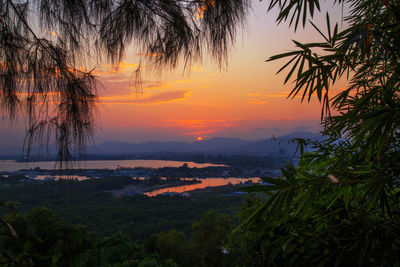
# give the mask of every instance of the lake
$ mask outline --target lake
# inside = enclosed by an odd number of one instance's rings
[[[150,196],[156,196],[165,193],[182,193],[198,189],[204,189],[208,187],[215,187],[222,186],[230,184],[235,185],[242,183],[245,183],[250,181],[253,183],[258,183],[260,180],[260,178],[207,178],[201,179],[197,178],[201,183],[192,184],[188,185],[171,187],[159,189],[152,191],[144,193],[145,195]],[[186,180],[192,180],[196,178],[183,178]]]
[[[190,168],[196,167],[201,168],[213,166],[226,166],[222,165],[207,163],[201,163],[187,162],[177,161],[155,160],[98,160],[96,161],[91,160],[80,162],[74,165],[74,169],[115,169],[125,167],[129,168],[142,167],[152,168],[173,167],[180,167],[186,162]],[[0,171],[17,171],[21,169],[28,169],[38,167],[42,169],[56,169],[55,161],[49,162],[42,161],[38,162],[18,162],[11,160],[0,160]]]

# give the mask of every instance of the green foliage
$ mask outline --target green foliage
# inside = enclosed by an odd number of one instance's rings
[[[91,248],[91,238],[84,227],[77,225],[70,225],[58,219],[50,210],[43,208],[37,208],[24,215],[20,214],[13,214],[5,219],[8,226],[12,226],[12,229],[4,226],[0,228],[0,262],[2,266],[77,266],[82,260],[82,254]]]
[[[156,240],[155,249],[158,253],[160,260],[165,261],[171,260],[175,262],[181,266],[189,266],[193,263],[194,257],[193,259],[194,252],[191,245],[187,239],[185,233],[173,229],[168,232],[161,233],[156,235]]]
[[[266,266],[268,255],[259,250],[260,242],[260,237],[262,236],[262,232],[255,230],[259,227],[263,227],[264,221],[258,221],[253,223],[253,226],[250,231],[245,225],[241,225],[235,229],[229,234],[229,238],[227,248],[232,266]],[[252,193],[247,196],[245,205],[242,206],[239,215],[240,219],[242,220],[246,219],[257,210],[259,206],[262,202],[262,198],[254,193]]]
[[[352,184],[357,178],[356,174],[349,183],[336,181],[334,177],[329,178],[320,171],[325,170],[327,164],[316,165],[315,161],[308,165],[302,161],[297,168],[289,167],[293,172],[269,181],[274,189],[270,191],[270,198],[249,218],[250,224],[245,228],[251,232],[256,231],[258,235],[253,234],[258,242],[256,250],[267,256],[270,265],[281,264],[290,265],[295,262],[305,264],[309,263],[325,265],[335,264],[340,265],[351,263],[357,265],[372,265],[376,263],[387,265],[400,260],[397,252],[400,247],[400,241],[398,237],[400,233],[398,197],[392,197],[385,200],[386,195],[381,195],[378,185],[368,181]],[[382,204],[387,203],[391,210],[390,216]],[[266,191],[265,186],[259,189]],[[367,177],[364,171],[363,178]],[[342,162],[343,158],[337,160]],[[316,169],[320,165],[320,170]]]
[[[3,220],[13,227],[11,228],[4,224],[0,228],[0,266],[112,266],[116,267],[129,266],[135,267],[142,266],[160,266],[165,267],[188,266],[232,266],[230,256],[224,251],[229,233],[232,228],[227,215],[218,215],[213,212],[207,213],[198,221],[193,224],[194,231],[192,236],[188,239],[185,233],[174,229],[167,232],[163,232],[153,235],[143,243],[139,242],[120,232],[107,237],[98,236],[88,232],[84,226],[67,224],[55,216],[53,212],[43,207],[39,207],[31,210],[25,214],[15,213],[8,214]]]
[[[138,266],[139,267],[161,267],[155,258],[152,257],[148,257],[144,259]]]
[[[294,41],[299,50],[273,56],[269,60],[291,58],[278,72],[288,69],[286,83],[294,76],[294,87],[290,96],[302,95],[302,100],[309,100],[315,95],[323,105],[322,113],[325,139],[313,144],[313,152],[302,153],[298,166],[289,165],[282,169],[282,175],[277,178],[262,178],[266,184],[246,189],[250,192],[265,192],[268,197],[247,220],[246,224],[237,230],[240,234],[233,236],[250,245],[249,237],[255,245],[255,251],[264,256],[270,266],[293,265],[336,265],[379,266],[396,265],[400,260],[398,252],[400,247],[399,163],[400,157],[400,103],[399,99],[400,79],[400,6],[398,1],[378,1],[340,0],[335,2],[349,7],[349,16],[345,18],[348,28],[340,31],[338,25],[332,26],[327,13],[327,34],[311,23],[323,38],[323,43],[302,43]],[[314,7],[318,8],[318,1],[304,1],[296,0],[286,1],[272,0],[271,5],[281,4],[278,22],[288,19],[295,20],[295,29],[302,13],[304,26],[307,16],[307,4],[312,17]],[[331,97],[331,86],[340,79],[348,79],[348,87]]]
[[[243,196],[204,196],[192,199],[175,196],[165,196],[149,197],[141,195],[133,195],[128,197],[114,198],[111,193],[96,191],[95,188],[102,187],[96,183],[84,183],[76,187],[68,182],[64,183],[33,184],[0,188],[0,200],[11,200],[19,203],[17,211],[24,212],[38,206],[44,206],[57,212],[62,219],[70,223],[86,225],[89,230],[97,233],[102,236],[109,236],[119,231],[136,240],[144,240],[153,234],[176,229],[188,234],[192,232],[191,225],[198,220],[212,208],[217,213],[233,215],[238,212],[243,200]],[[4,215],[9,213],[8,208],[4,211],[0,213]],[[114,186],[120,186],[117,182]]]
[[[153,257],[153,255],[146,253],[143,245],[133,240],[129,237],[125,235],[120,232],[118,232],[108,237],[97,237],[93,240],[93,244],[92,249],[86,252],[84,256],[84,260],[81,265],[84,266],[132,266],[137,267],[144,261],[146,262],[148,257]]]
[[[125,236],[120,232],[119,232],[109,237],[107,237],[100,241],[97,245],[99,249],[95,256],[101,257],[101,262],[106,262],[110,264],[122,262],[139,258],[141,258],[142,247],[132,241],[129,237]]]
[[[199,262],[198,260],[197,266],[227,266],[227,256],[224,251],[227,243],[227,237],[231,230],[231,226],[229,222],[229,217],[225,216],[219,216],[211,211],[201,218],[201,220],[194,224],[193,223],[194,237],[195,240],[194,245]]]
[[[187,239],[185,234],[180,231],[173,230],[155,235],[148,241],[147,248],[150,253],[158,254],[162,267],[174,262],[178,266],[185,266],[189,267],[196,266],[200,267],[207,266],[232,266],[232,258],[227,252],[226,247],[228,240],[228,236],[232,228],[229,217],[225,215],[219,215],[210,211],[192,225],[193,229],[193,233],[192,238]]]

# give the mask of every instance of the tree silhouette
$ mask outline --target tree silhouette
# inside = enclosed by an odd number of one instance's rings
[[[15,120],[17,114],[25,113],[27,120],[27,132],[25,142],[26,153],[29,157],[31,145],[35,142],[48,144],[55,137],[59,161],[63,162],[73,159],[74,155],[84,152],[85,146],[92,136],[97,102],[96,79],[92,71],[86,69],[95,61],[106,60],[116,63],[123,59],[126,48],[132,45],[140,56],[140,63],[151,69],[174,68],[181,62],[188,66],[194,61],[199,60],[205,55],[210,56],[220,67],[226,63],[229,47],[234,43],[237,31],[244,22],[249,9],[250,0],[195,0],[191,1],[161,0],[124,0],[120,1],[104,0],[0,0],[0,94],[1,108],[11,121]],[[141,72],[139,67],[135,72]]]
[[[298,166],[289,165],[282,169],[282,174],[277,178],[264,178],[266,185],[253,187],[247,191],[264,192],[270,196],[248,219],[249,232],[254,236],[252,243],[260,244],[258,252],[266,256],[270,265],[303,265],[310,264],[336,266],[353,264],[359,266],[392,265],[399,261],[400,227],[399,183],[400,137],[400,2],[395,0],[336,0],[335,4],[345,4],[349,9],[349,14],[345,19],[348,26],[341,31],[337,25],[331,25],[329,14],[326,15],[327,30],[321,30],[311,21],[311,25],[321,36],[322,42],[306,43],[294,42],[298,50],[273,56],[268,60],[289,59],[278,72],[287,69],[286,82],[293,78],[294,86],[290,96],[301,96],[302,100],[309,101],[313,96],[323,103],[322,114],[325,140],[314,143],[313,152],[302,152]],[[290,20],[290,24],[296,28],[300,22],[306,23],[309,16],[319,9],[319,0],[292,0],[288,1],[270,0],[270,7],[279,6],[278,21]],[[340,79],[347,79],[348,86],[335,94],[330,87]],[[304,139],[299,145],[306,144]],[[329,113],[332,108],[336,113]]]

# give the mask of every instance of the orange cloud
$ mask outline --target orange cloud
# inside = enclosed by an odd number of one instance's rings
[[[174,101],[183,100],[187,98],[191,91],[186,89],[187,90],[180,90],[170,91],[155,93],[149,93],[141,95],[137,95],[133,94],[124,96],[114,96],[100,97],[100,101],[105,104],[125,104],[148,105],[152,105],[161,104]]]
[[[101,91],[103,95],[112,96],[126,96],[131,94],[135,92],[136,87],[135,86],[135,67],[139,65],[135,63],[122,62],[118,65],[103,65],[102,69],[96,70],[95,74],[99,77],[101,88],[106,89]],[[188,79],[177,79],[179,80],[167,81],[142,80],[141,85],[145,92],[151,91],[155,94],[162,91],[173,90],[179,90],[188,89],[187,84],[192,83],[192,80]]]
[[[175,84],[190,83],[194,82],[193,81],[189,79],[184,80],[180,79],[181,80],[177,80],[171,83]]]
[[[101,76],[109,74],[124,73],[128,71],[133,72],[135,68],[136,68],[140,65],[138,63],[120,62],[119,63],[112,65],[107,64],[103,64],[103,67],[105,67],[105,70],[96,70],[96,74]]]
[[[235,125],[237,121],[241,121],[239,120],[228,120],[224,119],[206,120],[201,120],[195,119],[189,120],[181,119],[183,120],[177,119],[169,119],[171,120],[167,120],[167,122],[171,122],[178,125],[178,126],[186,128],[199,128],[220,127],[231,127]]]
[[[271,94],[253,93],[249,93],[245,95],[249,98],[250,98],[248,102],[250,104],[255,104],[257,105],[264,104],[268,103],[268,99],[271,98],[285,98],[289,95],[287,94]]]
[[[189,120],[181,119],[171,119],[166,121],[170,123],[177,125],[175,127],[186,129],[187,132],[182,135],[206,135],[214,133],[223,131],[229,128],[235,127],[241,120],[224,119],[206,120],[193,119]]]
[[[185,133],[182,135],[187,136],[194,136],[203,135],[207,135],[220,131],[225,130],[223,129],[212,129],[208,130],[198,131]]]
[[[144,80],[146,81],[142,81],[142,87],[146,89],[147,90],[155,90],[171,88],[172,86],[167,84],[166,82],[156,82],[150,81]]]
[[[162,89],[162,90],[170,88],[175,87],[176,84],[183,84],[192,83],[192,80],[175,80],[177,81],[162,82],[146,81],[142,81],[142,87],[146,89],[147,90],[158,90]]]

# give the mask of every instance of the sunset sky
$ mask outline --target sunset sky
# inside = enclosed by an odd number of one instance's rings
[[[144,71],[143,76],[143,92],[138,95],[133,86],[133,73],[138,63],[138,59],[133,49],[129,49],[127,55],[117,68],[109,64],[103,63],[98,65],[95,72],[102,84],[99,88],[100,102],[95,139],[96,144],[108,140],[131,142],[178,140],[183,141],[194,141],[201,137],[205,139],[215,137],[233,137],[251,140],[277,136],[295,131],[307,131],[316,132],[320,130],[319,126],[321,106],[316,100],[309,103],[300,103],[300,99],[286,100],[292,84],[283,85],[284,74],[274,75],[285,61],[273,62],[264,62],[269,56],[294,49],[291,39],[307,42],[320,40],[317,33],[309,27],[304,30],[300,29],[296,34],[288,28],[288,24],[276,25],[275,20],[277,14],[276,10],[266,14],[268,2],[254,1],[253,10],[246,29],[239,35],[235,46],[231,51],[231,56],[227,67],[220,70],[206,58],[202,62],[192,65],[189,74],[183,74],[182,68],[157,74]],[[23,118],[11,127],[7,120],[1,121],[0,138],[0,147],[22,145],[24,133]],[[325,30],[325,13],[328,8],[333,18],[340,21],[342,9],[326,4],[327,0],[322,7],[322,14],[318,14],[317,24]],[[344,82],[334,85],[333,89],[339,89],[345,85]]]

